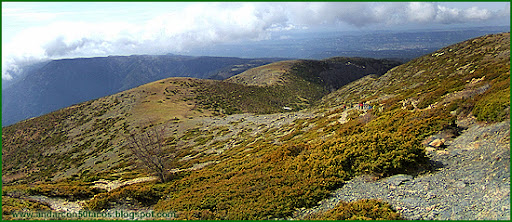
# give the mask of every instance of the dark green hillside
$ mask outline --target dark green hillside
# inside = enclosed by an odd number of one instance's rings
[[[280,112],[284,109],[296,111],[317,103],[322,97],[344,85],[368,75],[375,75],[379,76],[401,63],[393,61],[362,58],[347,58],[337,57],[320,61],[314,60],[302,60],[277,62],[252,69],[219,83],[215,82],[203,86],[198,93],[199,104],[204,108],[212,108],[220,113],[228,114],[239,113],[251,113],[264,114]]]
[[[221,114],[249,113],[266,114],[293,110],[297,111],[309,107],[311,103],[322,98],[325,93],[322,87],[303,81],[298,81],[291,85],[283,85],[267,86],[263,87],[259,86],[248,86],[234,83],[224,82],[213,82],[206,84],[197,91],[197,98],[200,109],[213,109],[216,113]]]
[[[305,60],[293,65],[291,73],[307,81],[320,85],[329,92],[334,91],[347,84],[363,77],[371,74],[379,76],[385,73],[390,69],[401,64],[399,62],[388,60],[381,60],[365,58],[334,57],[332,58],[320,61],[310,60]]]

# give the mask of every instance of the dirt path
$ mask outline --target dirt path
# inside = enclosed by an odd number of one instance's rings
[[[84,203],[84,200],[76,201],[70,201],[63,198],[51,197],[44,196],[40,195],[34,195],[32,196],[25,197],[26,199],[48,204],[53,211],[62,212],[78,212],[83,210],[82,203]],[[157,180],[157,177],[141,177],[130,180],[124,181],[111,181],[103,180],[95,181],[93,187],[103,189],[109,191],[121,187],[138,183]]]
[[[118,180],[114,181],[102,180],[95,181],[93,182],[94,184],[93,188],[97,188],[102,189],[109,191],[113,190],[117,188],[137,183],[146,182],[151,181],[158,180],[158,178],[153,176],[148,176],[150,177],[144,177],[136,178],[131,180],[123,181]]]
[[[28,196],[27,199],[49,204],[50,208],[54,211],[63,212],[61,211],[68,212],[77,212],[83,209],[81,205],[81,201],[69,201],[65,199],[62,198],[48,197],[40,195],[36,195],[38,196]]]

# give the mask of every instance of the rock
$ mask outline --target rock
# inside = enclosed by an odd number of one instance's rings
[[[457,182],[453,185],[457,188],[465,188],[467,184],[466,183],[462,181],[459,181]]]
[[[443,146],[445,142],[445,139],[441,138],[442,139],[436,139],[429,143],[429,146],[438,148]]]
[[[388,178],[387,178],[386,182],[395,186],[398,186],[402,184],[407,181],[411,181],[413,178],[412,176],[404,174],[399,174],[397,175],[392,176]]]
[[[436,153],[439,155],[448,155],[449,153],[449,151],[445,150],[438,150]]]
[[[473,85],[484,80],[485,78],[485,76],[484,76],[480,78],[473,78],[470,83],[470,85]]]
[[[462,128],[468,128],[473,125],[476,124],[476,117],[475,117],[471,115],[466,116],[468,117],[458,118],[456,121],[456,123],[457,127]]]
[[[432,192],[428,192],[426,196],[426,199],[432,199],[436,197],[436,196],[437,195]]]
[[[429,153],[435,151],[436,149],[432,147],[426,147],[425,150],[428,154]]]
[[[430,136],[426,138],[420,143],[424,146],[428,146],[429,142],[430,143],[435,139],[434,136]]]
[[[426,208],[427,211],[431,211],[437,207],[436,205],[433,205]]]
[[[78,212],[82,210],[82,207],[78,201],[69,201],[65,199],[61,198],[49,197],[38,195],[34,196],[28,196],[27,199],[39,202],[48,204],[52,210],[56,211],[73,212]]]

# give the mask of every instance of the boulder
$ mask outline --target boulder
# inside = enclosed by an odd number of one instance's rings
[[[439,139],[434,139],[433,141],[429,143],[429,146],[439,148],[443,146],[444,146],[445,142],[445,139],[443,138],[437,138]]]

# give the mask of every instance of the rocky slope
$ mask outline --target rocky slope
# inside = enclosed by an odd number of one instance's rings
[[[507,121],[493,124],[482,124],[474,123],[459,136],[451,141],[446,148],[437,150],[431,149],[426,151],[435,167],[433,171],[416,176],[401,174],[378,180],[368,175],[363,175],[349,181],[340,188],[333,192],[331,197],[320,202],[318,206],[311,209],[301,209],[295,212],[293,219],[303,219],[334,208],[341,201],[349,202],[364,199],[381,199],[391,204],[405,219],[420,220],[510,220],[510,123]]]

